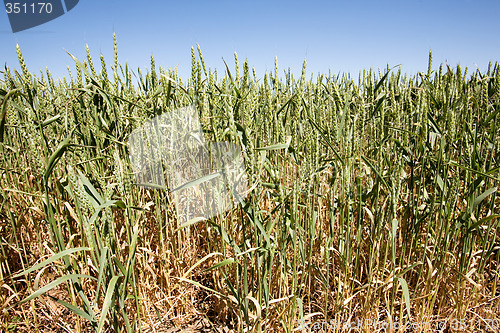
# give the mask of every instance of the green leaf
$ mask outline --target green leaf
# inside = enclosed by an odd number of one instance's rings
[[[43,177],[43,178],[46,183],[51,174],[55,166],[66,150],[71,144],[70,145],[71,138],[76,128],[76,126],[66,137],[59,145],[55,151],[50,157],[48,161],[46,170]]]
[[[125,203],[121,200],[112,200],[116,202],[113,205],[114,208],[119,207],[117,208],[125,209],[127,207]]]
[[[371,117],[375,116],[377,112],[381,107],[386,97],[384,93],[382,96],[377,98],[376,101],[378,101],[372,113],[371,112]]]
[[[71,279],[83,278],[87,278],[97,280],[93,277],[88,275],[78,274],[69,274],[71,275],[66,275],[59,278],[43,287],[39,289],[29,296],[20,302],[20,304],[22,304],[31,300],[45,293],[63,283]]]
[[[201,284],[200,283],[186,278],[180,277],[179,280],[186,282],[187,282],[193,285],[211,292],[214,294],[219,296],[225,299],[228,299],[228,297],[212,289]]]
[[[387,71],[387,72],[379,81],[376,85],[374,89],[373,95],[375,96],[377,91],[387,78],[390,72],[393,68],[398,67],[396,66],[393,67]]]
[[[70,57],[74,60],[78,67],[83,71],[86,76],[91,77],[90,73],[88,71],[82,63],[74,56],[67,51],[66,51]]]
[[[132,240],[129,247],[129,252],[126,265],[125,276],[124,285],[123,283],[122,291],[121,295],[127,294],[125,289],[127,286],[129,280],[133,273],[133,270],[135,262],[135,257],[137,246],[139,231],[139,225],[138,223],[133,227],[133,231]]]
[[[61,116],[59,113],[58,115],[57,115],[42,122],[41,127],[43,128],[58,120]]]
[[[497,191],[497,187],[494,187],[487,190],[476,198],[473,203],[472,210],[473,212],[481,202],[488,196]]]
[[[320,135],[328,146],[329,146],[335,155],[337,159],[341,164],[342,165],[344,165],[344,161],[341,158],[336,149],[335,149],[330,141],[325,135],[324,132],[325,132],[309,115],[309,110],[307,105],[304,99],[302,99],[303,104],[306,108],[308,121],[316,128]]]
[[[0,104],[1,107],[0,112],[0,142],[3,142],[3,138],[4,134],[6,117],[7,109],[7,102],[9,98],[17,95],[19,91],[18,89],[13,89],[8,92],[2,100]]]
[[[184,223],[182,223],[180,227],[175,230],[178,231],[185,228],[189,226],[205,220],[207,219],[203,217],[196,217]]]
[[[390,188],[389,185],[384,178],[377,168],[375,168],[375,167],[365,156],[361,156],[362,160],[373,170],[381,181],[388,189]]]
[[[392,237],[393,241],[395,240],[397,233],[398,225],[399,223],[397,219],[393,219],[392,222]]]
[[[77,248],[73,248],[65,250],[54,255],[40,263],[20,273],[13,276],[14,279],[23,275],[26,275],[47,265],[65,256],[76,252],[83,251],[90,251],[90,248],[86,247],[79,247]]]
[[[101,253],[101,257],[99,263],[99,269],[98,282],[96,292],[96,299],[99,299],[100,289],[100,287],[103,281],[104,276],[104,272],[107,265],[107,255],[108,247],[104,247]]]
[[[228,258],[207,269],[206,268],[203,272],[209,271],[215,269],[228,265],[235,262],[234,258]]]
[[[398,277],[398,280],[402,288],[404,299],[408,316],[408,321],[411,317],[410,304],[410,300],[409,291],[407,283],[405,279],[401,277]]]
[[[104,204],[104,200],[94,187],[90,182],[86,176],[78,170],[79,176],[81,180],[85,187],[89,190],[91,194],[97,201],[99,205],[100,205]]]
[[[107,207],[114,206],[117,202],[117,200],[111,200],[105,202],[98,207],[97,206],[96,210],[89,220],[89,224],[93,225],[96,220],[100,214],[103,209]]]
[[[197,185],[207,181],[215,178],[222,175],[223,173],[223,171],[219,171],[219,172],[212,173],[200,178],[194,180],[190,182],[184,184],[170,191],[173,192],[183,189],[189,188]]]
[[[495,111],[491,113],[488,117],[484,122],[484,124],[488,124],[491,120],[495,118],[500,111],[500,107],[497,107]]]
[[[467,230],[467,233],[479,228],[479,227],[487,222],[495,219],[500,218],[500,214],[495,214],[497,215],[491,215],[484,218],[483,218],[470,226]]]
[[[55,302],[64,306],[67,308],[71,311],[83,318],[91,322],[95,322],[95,318],[94,318],[87,313],[85,311],[78,307],[61,300],[54,297],[50,296]]]
[[[115,288],[120,279],[124,277],[122,276],[114,276],[109,283],[105,298],[102,309],[98,327],[97,332],[100,333],[103,331],[104,326],[106,318],[108,311],[111,306],[113,300],[113,296]]]
[[[257,151],[268,151],[273,150],[288,149],[290,145],[291,139],[291,137],[289,137],[288,142],[283,144],[277,144],[264,147],[256,148],[254,149]]]

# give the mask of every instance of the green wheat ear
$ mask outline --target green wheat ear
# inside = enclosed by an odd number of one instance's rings
[[[429,51],[428,64],[428,71],[427,75],[429,79],[430,79],[432,71],[432,51]]]
[[[82,73],[81,67],[77,65],[76,68],[77,78],[76,85],[79,87],[83,86],[83,79],[81,71]]]
[[[16,44],[16,51],[19,63],[21,67],[22,71],[24,77],[27,82],[31,81],[31,75],[28,70],[23,57],[19,44]]]
[[[86,45],[86,51],[87,61],[91,71],[92,76],[96,77],[97,75],[95,69],[90,52],[88,45]]]
[[[305,57],[304,60],[302,68],[301,76],[300,80],[300,84],[302,87],[305,83],[306,76],[307,60]]]
[[[101,65],[101,72],[104,85],[106,85],[109,81],[108,75],[107,72],[105,60],[103,55],[101,53],[100,57]]]
[[[69,66],[67,66],[68,76],[69,74],[70,78],[71,82],[72,82],[74,81],[71,70]]]
[[[198,67],[197,66],[195,52],[194,47],[191,47],[191,84],[193,91],[196,91],[197,71]]]
[[[279,73],[278,60],[277,56],[275,56],[274,63],[274,74],[275,82],[277,83]]]
[[[204,59],[199,44],[195,44],[197,45],[197,48],[200,59],[205,76],[206,77],[208,77],[208,73],[206,68]]]
[[[56,87],[54,83],[53,77],[48,68],[46,66],[46,71],[47,79],[49,86],[52,91],[52,92],[56,93]]]
[[[114,69],[117,70],[118,70],[118,57],[117,40],[116,35],[117,34],[113,33],[113,38],[114,56]]]
[[[239,78],[239,74],[240,76],[239,69],[239,61],[238,56],[236,52],[234,52],[235,66],[235,76],[236,82]]]

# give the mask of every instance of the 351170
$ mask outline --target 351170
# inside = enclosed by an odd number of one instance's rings
[[[52,3],[48,2],[49,3],[41,2],[28,4],[24,3],[13,2],[13,3],[6,2],[5,5],[7,14],[51,14],[53,9]]]

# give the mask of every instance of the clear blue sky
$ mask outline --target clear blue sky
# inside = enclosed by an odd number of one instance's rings
[[[229,1],[225,0],[199,1],[156,1],[80,0],[79,4],[68,13],[43,25],[15,34],[11,32],[7,14],[3,9],[0,13],[0,63],[18,68],[15,45],[19,43],[29,70],[35,72],[48,67],[56,76],[67,75],[66,66],[74,67],[74,63],[64,50],[68,51],[83,60],[87,43],[97,66],[101,52],[110,65],[113,60],[113,32],[117,34],[119,59],[121,63],[127,62],[135,70],[149,66],[151,53],[155,56],[156,64],[167,68],[176,66],[184,79],[189,75],[191,63],[191,46],[200,45],[207,65],[224,72],[223,57],[233,69],[233,54],[237,51],[241,64],[246,57],[260,76],[274,68],[274,56],[278,57],[280,72],[290,66],[294,73],[300,73],[303,60],[307,58],[309,76],[331,69],[332,73],[349,72],[356,77],[360,70],[401,64],[404,72],[426,71],[428,52],[432,48],[435,68],[440,63],[485,69],[488,63],[500,60],[500,0],[446,0],[310,1]]]

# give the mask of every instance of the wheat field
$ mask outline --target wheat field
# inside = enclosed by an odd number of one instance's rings
[[[12,332],[173,332],[184,330],[212,332],[340,332],[350,328],[352,332],[409,332],[464,331],[498,332],[500,328],[500,292],[499,288],[500,232],[499,183],[500,67],[496,62],[483,72],[442,65],[433,68],[431,53],[427,70],[408,76],[397,67],[362,71],[359,75],[323,73],[311,76],[304,61],[301,77],[294,77],[289,69],[280,69],[276,58],[274,70],[259,77],[246,59],[241,65],[236,54],[233,62],[218,70],[206,66],[200,48],[192,48],[192,76],[184,82],[175,69],[159,67],[152,56],[147,71],[135,71],[119,62],[115,37],[115,56],[110,66],[101,55],[97,69],[87,47],[87,59],[68,58],[68,75],[54,79],[49,71],[32,74],[26,66],[18,46],[19,72],[5,65],[0,78],[0,331]],[[130,133],[153,117],[190,105],[196,107],[206,142],[233,142],[241,147],[250,191],[241,204],[213,218],[180,226],[170,191],[137,186],[132,172],[127,143]]]

